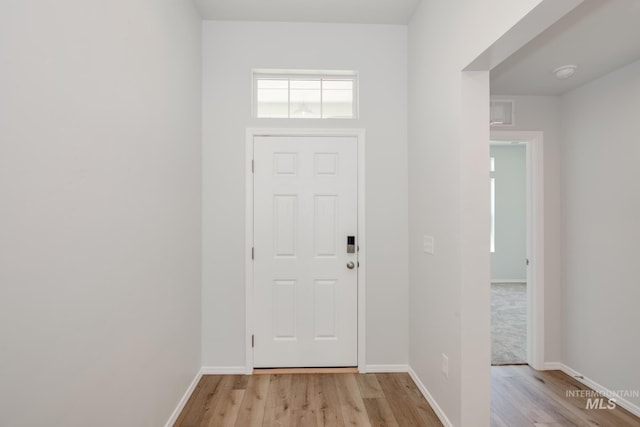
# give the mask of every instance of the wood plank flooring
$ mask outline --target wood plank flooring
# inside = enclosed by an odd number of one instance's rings
[[[588,426],[617,427],[640,427],[640,419],[619,406],[614,409],[587,409],[587,397],[567,397],[567,390],[591,390],[580,382],[560,371],[536,371],[525,364],[524,366],[493,366],[491,373],[492,384],[491,391],[491,427],[543,427]]]
[[[379,374],[320,373],[316,374],[268,374],[247,376],[243,375],[211,375],[203,376],[177,421],[175,427],[216,427],[220,426],[239,427],[336,427],[347,426],[398,427],[443,426],[409,376],[403,373]],[[537,371],[525,366],[496,366],[491,368],[492,383],[491,392],[491,427],[558,427],[573,426],[640,427],[640,419],[622,408],[609,409],[586,409],[587,397],[567,397],[567,390],[589,390],[585,385],[559,371]]]
[[[290,427],[332,427],[351,426],[394,427],[443,426],[407,373],[379,374],[323,374],[268,374],[247,376],[241,375],[209,375],[203,376],[177,421],[175,427]]]

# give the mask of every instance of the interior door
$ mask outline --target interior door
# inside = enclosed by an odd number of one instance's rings
[[[254,137],[254,308],[254,367],[306,367],[357,366],[357,137],[293,137],[266,137]]]

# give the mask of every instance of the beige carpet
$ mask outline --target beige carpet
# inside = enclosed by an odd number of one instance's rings
[[[507,284],[491,284],[491,341],[492,365],[521,364],[526,363],[527,304],[527,294],[526,283],[509,283]]]

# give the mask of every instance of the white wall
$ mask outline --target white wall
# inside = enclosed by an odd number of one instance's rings
[[[409,186],[410,364],[420,381],[426,385],[436,402],[455,426],[486,426],[489,421],[489,243],[489,189],[488,106],[489,88],[488,73],[462,77],[460,71],[541,1],[534,0],[514,2],[497,0],[487,2],[426,0],[420,4],[409,25]],[[424,234],[435,236],[435,255],[426,255],[421,248]],[[486,96],[483,104],[462,106],[461,100],[468,92]],[[442,353],[449,357],[449,374],[446,378],[440,370]],[[480,119],[469,123],[464,119],[468,115]]]
[[[245,297],[244,258],[245,184],[244,180],[245,132],[246,127],[342,127],[366,129],[367,217],[367,364],[406,364],[408,347],[407,208],[407,133],[406,74],[407,51],[406,26],[223,22],[207,21],[203,29],[204,74],[203,147],[204,222],[203,261],[203,365],[208,366],[245,366]],[[251,71],[256,68],[357,70],[359,74],[360,120],[313,120],[251,119]]]
[[[640,371],[637,366],[640,355],[640,343],[637,338],[637,328],[640,323],[640,312],[637,305],[640,300],[638,245],[640,241],[640,170],[637,165],[640,154],[638,113],[640,109],[640,60],[564,95],[561,100],[563,123],[562,154],[564,265],[564,363],[594,381],[612,390],[637,390],[640,383]],[[631,403],[640,406],[640,398],[630,398]]]
[[[561,224],[562,206],[561,184],[560,180],[561,168],[560,154],[561,138],[561,121],[560,98],[556,96],[526,96],[499,95],[490,97],[494,99],[509,99],[514,101],[515,115],[515,125],[507,129],[519,131],[543,131],[544,148],[543,152],[544,174],[544,282],[544,332],[545,336],[544,349],[544,362],[556,362],[562,360],[562,329],[557,326],[562,323],[562,228]]]
[[[159,426],[165,423],[200,366],[200,19],[191,2],[170,0],[110,1],[81,0],[37,1],[4,0],[0,6],[0,226],[0,426]]]
[[[523,144],[517,146],[490,146],[490,154],[495,163],[495,171],[492,175],[495,179],[495,252],[491,253],[491,281],[526,281],[526,188],[526,148]]]

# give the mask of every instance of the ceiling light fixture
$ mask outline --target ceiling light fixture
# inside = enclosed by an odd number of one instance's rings
[[[553,72],[556,78],[560,80],[563,80],[571,77],[575,74],[577,67],[576,65],[565,65],[555,69]]]

